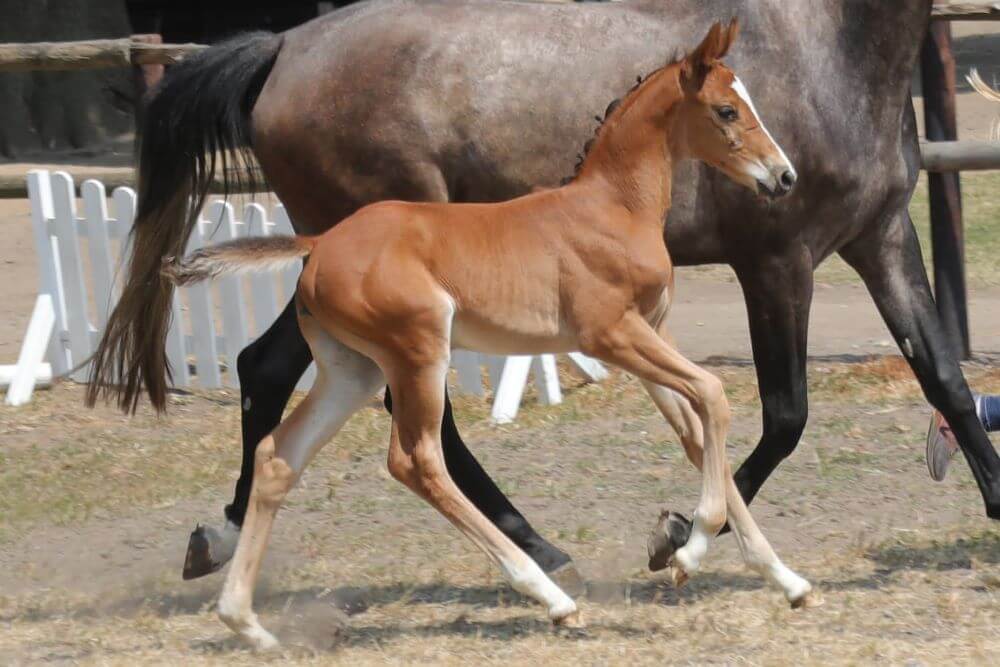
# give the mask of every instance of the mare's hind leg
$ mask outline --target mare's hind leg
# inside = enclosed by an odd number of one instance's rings
[[[448,366],[448,351],[445,347],[436,354],[432,353],[417,364],[392,358],[384,366],[395,401],[388,466],[392,475],[432,505],[495,562],[514,589],[537,600],[547,607],[549,617],[557,623],[571,623],[577,620],[577,605],[543,571],[537,564],[492,523],[463,495],[450,476],[443,457],[440,438],[444,401],[445,378]],[[410,345],[416,345],[415,336]]]
[[[237,546],[218,605],[220,617],[231,628],[259,648],[269,648],[277,644],[275,638],[261,626],[252,609],[253,590],[266,545],[278,507],[316,452],[335,435],[351,415],[372,398],[383,382],[382,374],[373,362],[330,337],[311,319],[303,319],[303,328],[317,362],[318,371],[316,380],[308,395],[274,431],[260,442],[255,454],[255,466],[249,504]]]

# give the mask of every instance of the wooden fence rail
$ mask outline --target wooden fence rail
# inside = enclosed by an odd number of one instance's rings
[[[208,47],[197,44],[153,44],[130,38],[68,42],[14,43],[0,44],[0,71],[47,71],[104,68],[156,64],[167,65],[176,63],[186,55]]]
[[[1000,170],[1000,142],[964,141],[921,142],[922,168],[930,172],[946,172]],[[110,189],[136,186],[136,176],[133,168],[89,168],[77,176],[78,181],[87,178],[99,180]],[[24,177],[16,175],[0,175],[0,199],[22,199],[28,196]],[[234,188],[231,193],[261,193],[271,191],[261,178],[253,187],[244,184]],[[211,192],[218,194],[223,192],[222,181],[217,178],[213,184]]]
[[[996,170],[1000,169],[1000,142],[985,142],[966,140],[957,141],[921,142],[921,156],[923,169],[929,172],[948,172]]]
[[[939,20],[959,20],[964,21],[987,20],[1000,20],[1000,2],[967,2],[965,3],[935,4],[932,9],[932,19]]]

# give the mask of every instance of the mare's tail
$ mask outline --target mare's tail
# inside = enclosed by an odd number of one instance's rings
[[[233,38],[191,55],[169,68],[147,102],[139,128],[138,210],[131,235],[133,251],[122,293],[95,352],[86,401],[91,406],[102,396],[117,403],[125,412],[134,412],[143,389],[147,392],[156,411],[164,410],[169,370],[165,349],[174,288],[161,274],[163,258],[182,256],[220,162],[224,192],[241,181],[239,173],[227,166],[247,167],[251,160],[251,112],[283,44],[280,34],[254,33]]]

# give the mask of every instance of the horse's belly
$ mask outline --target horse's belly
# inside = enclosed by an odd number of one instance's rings
[[[576,337],[560,322],[541,321],[533,322],[524,321],[504,323],[457,315],[453,321],[451,335],[451,346],[454,348],[494,354],[535,354],[569,352],[577,349]]]

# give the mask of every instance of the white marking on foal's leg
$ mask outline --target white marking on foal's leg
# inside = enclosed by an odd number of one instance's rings
[[[547,607],[549,618],[556,622],[560,622],[577,613],[577,606],[574,600],[555,584],[533,560],[528,557],[519,558],[515,562],[499,554],[499,565],[505,578],[514,590],[524,595],[534,598]]]
[[[742,521],[731,521],[733,532],[744,560],[747,566],[781,589],[788,600],[796,607],[804,604],[812,590],[812,584],[786,566],[777,556],[773,549],[756,527],[750,529],[749,534],[745,534],[746,527]]]
[[[692,529],[688,540],[685,545],[675,552],[675,559],[687,574],[692,574],[699,570],[701,561],[707,553],[709,548],[715,537],[706,527],[703,519],[696,514],[692,523]]]

